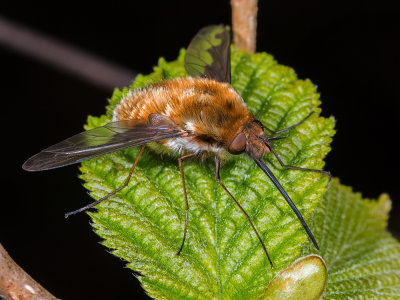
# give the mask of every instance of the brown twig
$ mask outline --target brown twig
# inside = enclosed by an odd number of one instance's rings
[[[34,299],[53,300],[57,298],[52,295],[26,273],[22,268],[17,265],[14,261],[8,254],[6,250],[5,250],[0,243],[0,296],[9,299],[21,300],[24,299]]]
[[[254,53],[256,49],[256,34],[257,22],[258,0],[231,0],[232,14],[232,22],[234,42],[235,47],[238,49],[244,50],[250,53]]]

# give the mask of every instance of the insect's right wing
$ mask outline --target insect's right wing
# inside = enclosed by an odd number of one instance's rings
[[[204,77],[218,81],[230,83],[231,76],[230,61],[230,48],[231,40],[229,26],[213,25],[201,29],[197,35],[192,40],[187,49],[185,57],[185,69],[190,76],[197,77]]]
[[[76,163],[120,150],[145,144],[165,139],[186,135],[188,133],[175,127],[172,122],[169,124],[165,122],[161,123],[156,126],[145,122],[139,122],[135,120],[127,120],[110,123],[104,126],[80,133],[52,146],[29,158],[23,165],[23,169],[30,171],[38,171],[56,168]]]

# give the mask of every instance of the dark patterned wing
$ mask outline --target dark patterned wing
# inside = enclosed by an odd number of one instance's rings
[[[187,49],[185,59],[185,69],[190,76],[197,77],[206,77],[217,81],[230,83],[231,76],[230,63],[230,43],[231,45],[230,30],[229,26],[216,25],[203,28],[199,32],[192,40]]]
[[[157,126],[153,126],[151,123],[141,122],[134,120],[127,120],[110,123],[104,126],[80,133],[52,146],[29,158],[23,165],[23,169],[29,171],[38,171],[56,168],[76,163],[127,148],[143,145],[148,143],[170,138],[179,137],[187,134],[185,131],[177,129],[174,124],[161,123]]]

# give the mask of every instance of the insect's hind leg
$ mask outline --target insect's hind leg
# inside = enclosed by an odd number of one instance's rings
[[[187,197],[187,193],[186,191],[185,180],[182,166],[182,162],[187,159],[191,158],[195,156],[195,154],[190,154],[179,158],[178,160],[181,177],[183,188],[185,204],[185,210],[186,208],[185,216],[185,220],[184,233],[182,243],[180,248],[178,252],[177,251],[177,255],[181,255],[180,254],[183,248],[186,238],[187,233],[188,217],[189,207]]]
[[[112,192],[108,194],[102,198],[83,207],[79,209],[65,214],[65,218],[67,218],[71,215],[73,215],[87,210],[93,207],[107,199],[115,194],[120,191],[128,185],[133,173],[141,155],[142,155],[145,145],[142,145],[137,156],[133,165],[127,177],[124,182],[124,184]]]

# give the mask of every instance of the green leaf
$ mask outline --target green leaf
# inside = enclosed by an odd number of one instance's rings
[[[300,223],[281,195],[261,170],[245,155],[233,156],[224,162],[221,169],[221,180],[249,214],[267,247],[275,267],[271,269],[261,246],[245,217],[215,181],[215,166],[213,161],[184,161],[184,170],[190,208],[187,240],[180,256],[176,255],[182,241],[185,215],[185,206],[181,180],[177,160],[166,156],[161,156],[147,149],[141,158],[128,187],[96,207],[99,211],[91,214],[95,231],[104,239],[103,244],[115,254],[128,262],[128,267],[140,273],[138,278],[151,297],[165,299],[239,299],[259,297],[275,274],[299,257],[302,246],[308,238]],[[330,149],[329,144],[334,133],[334,119],[320,117],[320,101],[314,85],[308,80],[298,80],[292,69],[278,64],[271,56],[265,53],[253,54],[232,50],[232,85],[242,95],[250,110],[268,127],[275,130],[284,128],[299,122],[312,111],[317,112],[305,122],[287,134],[287,138],[276,142],[275,147],[283,161],[290,165],[321,169],[324,164],[323,159]],[[98,199],[121,186],[128,174],[138,150],[134,148],[84,162],[81,168],[83,181],[94,199]],[[299,209],[307,221],[324,193],[327,180],[325,175],[281,168],[275,157],[267,155],[264,159]],[[186,76],[183,63],[184,50],[176,61],[168,63],[162,58],[152,74],[138,76],[130,88],[139,88],[162,79]],[[97,119],[90,117],[86,129],[101,125],[111,120],[113,109],[128,89],[115,90],[105,115]]]
[[[391,205],[388,195],[384,194],[377,200],[362,199],[361,194],[352,192],[351,188],[339,184],[336,178],[331,184],[328,192],[317,208],[314,213],[312,227],[320,246],[320,254],[324,259],[328,267],[329,282],[323,299],[400,299],[400,244],[386,230],[388,215]],[[302,250],[303,254],[315,252],[311,243],[307,243]]]

